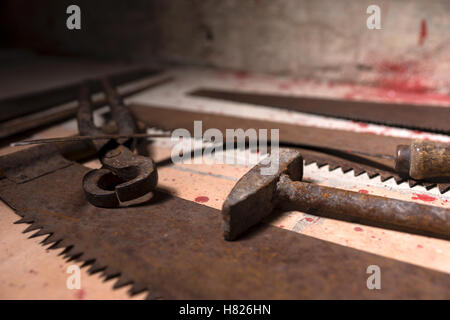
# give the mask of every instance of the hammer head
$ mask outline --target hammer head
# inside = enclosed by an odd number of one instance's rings
[[[224,236],[226,240],[234,240],[241,234],[270,214],[277,204],[277,197],[276,193],[277,183],[282,173],[289,175],[292,180],[301,180],[303,172],[303,159],[299,152],[294,150],[281,148],[278,153],[271,153],[269,166],[265,164],[267,160],[261,162],[254,167],[239,180],[230,193],[224,203],[222,209]],[[273,174],[267,175],[261,170],[270,166],[275,168]]]

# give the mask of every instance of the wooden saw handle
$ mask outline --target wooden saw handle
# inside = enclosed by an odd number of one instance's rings
[[[399,173],[407,174],[412,178],[418,180],[442,178],[450,178],[450,143],[444,143],[420,140],[415,140],[409,146],[403,145],[398,146],[397,151],[396,167]]]

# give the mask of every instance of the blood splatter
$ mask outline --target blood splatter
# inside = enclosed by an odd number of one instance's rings
[[[30,269],[29,272],[31,274],[37,275],[38,273],[38,272],[32,269]]]
[[[422,201],[431,202],[437,200],[437,198],[423,194],[419,194],[415,193],[415,196],[410,199],[416,200],[420,200]]]
[[[234,76],[238,79],[245,79],[249,77],[249,76],[248,72],[244,71],[236,71],[235,73],[234,71]]]
[[[352,121],[355,123],[360,127],[363,128],[367,128],[368,126],[368,124],[367,123]]]
[[[194,201],[200,203],[205,203],[209,201],[209,198],[205,196],[199,196],[195,198]]]
[[[369,193],[369,191],[364,189],[361,189],[357,191],[360,193],[367,194]]]
[[[425,19],[422,19],[421,22],[419,37],[418,45],[419,44],[421,46],[423,45],[425,40],[427,36],[427,24]]]
[[[278,88],[281,90],[289,90],[291,87],[292,86],[288,83],[282,83],[278,85]]]
[[[419,244],[418,243],[417,248],[423,248],[423,246]]]
[[[76,299],[81,300],[83,300],[85,295],[85,293],[84,289],[80,289],[76,291],[75,294]]]
[[[354,230],[354,231],[361,232],[363,231],[363,229],[359,227],[355,227]]]

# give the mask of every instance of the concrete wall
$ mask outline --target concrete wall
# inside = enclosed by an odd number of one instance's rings
[[[34,2],[23,0],[7,1],[2,14],[2,22],[13,37],[15,46],[30,46],[41,51],[94,56],[104,59],[109,58],[138,61],[153,61],[218,67],[279,74],[290,74],[315,78],[362,82],[419,92],[435,89],[448,92],[450,80],[450,0],[425,1],[421,0],[315,0],[193,0],[127,1],[63,1],[59,0]],[[70,4],[78,4],[82,10],[82,31],[68,31],[65,26],[65,8]],[[381,6],[381,30],[369,30],[366,26],[367,8],[371,3]]]

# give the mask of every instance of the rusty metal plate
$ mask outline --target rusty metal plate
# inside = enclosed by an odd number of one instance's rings
[[[407,181],[395,172],[393,166],[393,161],[354,155],[345,151],[349,149],[370,154],[376,149],[376,153],[396,155],[397,144],[409,144],[414,140],[406,138],[383,136],[366,133],[357,133],[348,131],[328,129],[247,118],[242,118],[220,114],[216,114],[182,110],[182,109],[160,107],[151,105],[134,104],[129,106],[136,118],[146,123],[150,126],[154,126],[164,130],[173,130],[179,128],[185,128],[193,134],[193,125],[195,120],[202,120],[202,130],[210,128],[218,128],[224,135],[227,128],[241,128],[245,130],[250,128],[259,129],[279,129],[280,145],[299,149],[307,164],[315,162],[320,166],[329,165],[330,171],[341,167],[344,172],[354,170],[355,177],[366,172],[371,179],[379,175],[382,181],[394,178],[397,184]],[[441,193],[447,192],[450,188],[450,183],[442,183],[438,184],[431,182],[408,179],[410,186],[423,185],[430,189],[438,186]]]
[[[231,242],[222,239],[222,218],[218,210],[162,193],[157,193],[151,202],[134,207],[111,209],[94,207],[86,201],[81,186],[82,177],[90,169],[75,164],[21,184],[7,179],[0,180],[0,198],[24,218],[18,221],[32,223],[26,231],[41,229],[33,235],[50,234],[43,244],[55,243],[53,248],[67,247],[66,256],[91,264],[90,272],[103,271],[108,279],[118,277],[115,287],[132,284],[131,293],[148,290],[148,298],[181,299],[414,299],[450,299],[450,275],[370,254],[267,225],[259,225],[239,241]],[[369,290],[367,286],[367,268],[370,264],[380,266],[382,274],[382,290]]]
[[[211,89],[200,89],[189,93],[190,95],[236,102],[253,104],[291,110],[308,113],[374,123],[435,132],[450,133],[450,108],[428,105],[389,103],[385,103],[369,101],[359,101],[330,99],[309,97],[280,95],[251,92],[219,90]]]
[[[1,176],[5,176],[13,181],[17,183],[22,183],[64,167],[70,166],[72,162],[64,158],[60,153],[57,146],[48,144],[50,145],[41,145],[32,147],[26,150],[26,152],[16,152],[0,157],[0,168]]]

